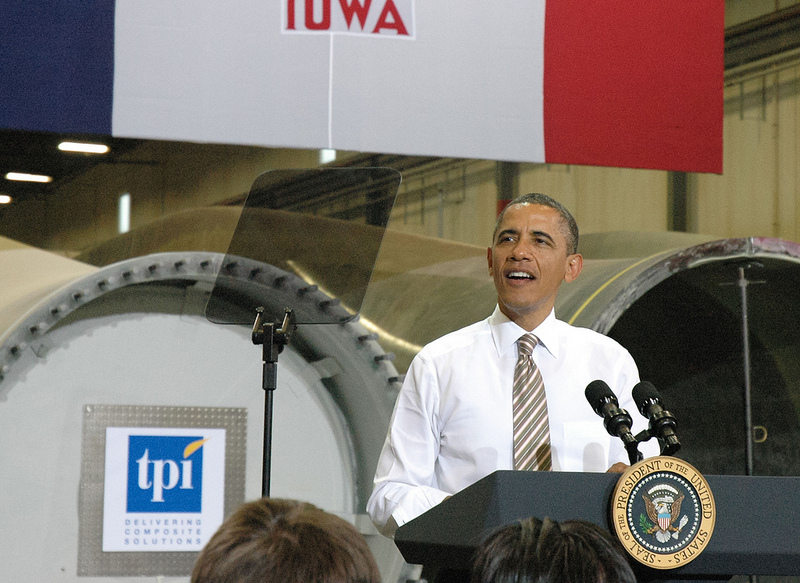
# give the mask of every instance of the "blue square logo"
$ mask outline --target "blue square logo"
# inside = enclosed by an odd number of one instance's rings
[[[128,447],[127,512],[168,513],[192,513],[201,512],[202,500],[203,446],[206,440],[199,436],[161,436],[129,435]]]

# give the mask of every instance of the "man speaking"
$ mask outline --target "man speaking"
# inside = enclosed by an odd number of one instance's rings
[[[614,340],[588,329],[571,326],[555,318],[554,305],[562,281],[571,282],[580,274],[584,259],[577,253],[578,227],[572,215],[560,203],[543,194],[527,194],[512,200],[499,216],[487,255],[488,267],[497,291],[497,306],[489,318],[441,337],[425,346],[412,361],[395,406],[389,431],[380,456],[367,509],[377,527],[389,537],[395,529],[495,470],[622,471],[629,457],[621,441],[610,436],[584,396],[584,390],[592,381],[604,380],[634,418],[633,433],[647,428],[646,420],[638,415],[630,391],[640,378],[632,356]],[[655,439],[641,445],[645,456],[659,454]]]

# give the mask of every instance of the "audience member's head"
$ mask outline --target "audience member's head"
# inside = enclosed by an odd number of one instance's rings
[[[559,523],[548,519],[528,518],[518,522],[504,526],[487,537],[478,549],[473,567],[471,583],[635,583],[636,579],[620,545],[608,532],[589,522],[578,520],[570,520]]]
[[[380,577],[377,566],[363,536],[347,521],[307,503],[273,498],[263,498],[245,504],[223,523],[201,552],[195,565],[191,579],[193,583],[380,583]]]

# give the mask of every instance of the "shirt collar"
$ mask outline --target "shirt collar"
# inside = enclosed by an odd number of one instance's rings
[[[520,337],[528,332],[511,320],[496,306],[495,310],[488,320],[495,346],[499,356],[503,356],[508,350],[515,350],[515,344]],[[531,332],[539,338],[540,343],[554,358],[558,358],[558,329],[553,309],[546,319],[536,328]]]

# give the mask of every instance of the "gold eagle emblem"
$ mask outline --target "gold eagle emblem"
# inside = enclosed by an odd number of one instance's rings
[[[678,534],[686,522],[684,519],[678,527],[672,525],[677,520],[680,515],[681,504],[684,498],[683,493],[674,499],[670,496],[659,496],[653,497],[643,494],[647,515],[654,525],[647,530],[647,534],[654,534],[657,539],[661,542],[666,542],[670,537],[677,538]]]

